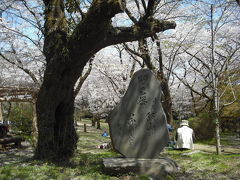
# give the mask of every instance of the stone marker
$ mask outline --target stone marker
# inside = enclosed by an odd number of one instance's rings
[[[179,167],[178,166],[174,161],[168,158],[149,159],[145,159],[125,158],[104,158],[103,161],[104,169],[107,174],[114,175],[121,173],[126,173],[133,172],[137,174],[143,175],[147,175],[155,179],[155,180],[159,179],[161,180],[165,179],[167,175],[173,173],[177,172]]]
[[[169,141],[169,134],[168,134],[166,118],[161,103],[161,98],[162,92],[161,87],[159,82],[151,71],[147,69],[141,69],[134,74],[127,90],[124,96],[121,101],[118,105],[111,113],[108,121],[110,129],[110,134],[112,139],[113,147],[120,153],[125,157],[130,158],[156,158]]]

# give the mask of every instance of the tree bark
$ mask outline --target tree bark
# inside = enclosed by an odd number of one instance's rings
[[[161,75],[159,75],[159,73],[157,78],[158,78],[161,84],[162,90],[164,95],[162,97],[162,103],[164,111],[166,115],[167,121],[170,124],[174,123],[173,122],[172,104],[172,100],[169,87],[167,79],[166,80],[165,76]]]
[[[162,52],[161,48],[160,41],[157,36],[156,34],[155,36],[156,41],[158,56],[159,70],[157,74],[157,78],[158,78],[161,84],[162,89],[164,96],[163,94],[162,99],[163,103],[162,103],[164,111],[166,115],[167,121],[169,124],[173,124],[174,123],[173,120],[172,103],[172,100],[169,86],[168,81],[168,80],[165,75],[163,68],[163,59]]]
[[[98,118],[97,121],[97,129],[101,129],[100,118]]]
[[[142,22],[132,27],[113,27],[111,24],[111,19],[116,14],[122,12],[123,7],[119,0],[95,0],[82,20],[76,27],[74,31],[70,36],[68,33],[68,27],[64,12],[64,0],[44,0],[45,8],[45,31],[44,52],[47,63],[43,82],[38,94],[37,105],[37,109],[38,143],[35,152],[35,158],[43,160],[57,161],[66,160],[72,156],[78,139],[74,126],[74,120],[73,116],[74,108],[74,97],[75,99],[74,88],[75,84],[82,73],[84,67],[91,57],[98,51],[107,46],[124,42],[136,40],[141,37],[146,37],[150,36],[154,33],[168,29],[176,26],[175,22],[168,22],[151,19],[147,19],[144,23]]]
[[[32,104],[33,106],[33,116],[32,127],[32,131],[33,145],[35,148],[37,145],[38,132],[37,125],[37,116],[36,107],[36,103],[34,100]]]
[[[95,127],[96,123],[96,120],[93,116],[92,121],[92,127]]]
[[[219,156],[221,153],[221,147],[220,134],[220,130],[219,119],[217,118],[215,119],[216,123],[216,151]]]
[[[3,123],[3,119],[2,106],[2,102],[0,102],[0,123]]]
[[[35,154],[35,158],[40,159],[61,160],[62,157],[67,159],[72,155],[76,145],[77,140],[77,136],[76,132],[74,128],[74,120],[73,116],[74,108],[74,89],[73,91],[74,83],[71,78],[74,78],[74,75],[70,73],[66,73],[66,75],[61,78],[57,76],[51,76],[45,79],[39,92],[37,104],[38,126],[39,132],[38,141],[38,145]],[[58,70],[56,69],[52,72],[57,74]],[[59,73],[60,76],[63,73]],[[53,86],[54,82],[56,84]]]
[[[163,69],[162,54],[161,50],[160,43],[156,35],[155,36],[155,37],[157,40],[158,59],[159,63],[159,68],[158,72],[156,68],[152,63],[151,58],[149,54],[148,45],[146,40],[144,39],[139,40],[139,47],[141,54],[141,56],[143,60],[149,69],[153,71],[157,78],[160,82],[162,89],[163,92],[162,101],[163,108],[166,115],[167,121],[169,124],[173,123],[172,105],[172,101],[169,87],[167,78],[165,77]]]

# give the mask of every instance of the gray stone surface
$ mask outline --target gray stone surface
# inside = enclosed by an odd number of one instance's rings
[[[112,139],[113,147],[120,153],[124,156],[128,158],[154,158],[159,156],[159,154],[169,141],[169,137],[167,127],[166,117],[161,104],[161,98],[162,92],[160,84],[151,71],[146,69],[141,69],[135,73],[124,96],[121,101],[118,105],[111,113],[108,120],[110,129],[110,134]]]
[[[165,179],[167,174],[169,174],[174,173],[178,171],[178,167],[176,163],[172,160],[167,158],[151,159],[145,159],[125,158],[104,158],[103,161],[104,171],[108,174],[115,175],[121,173],[127,173],[132,172],[141,175],[147,175],[153,178],[154,179]]]

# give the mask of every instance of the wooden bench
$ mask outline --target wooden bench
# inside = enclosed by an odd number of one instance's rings
[[[9,144],[14,143],[17,147],[21,147],[21,142],[24,141],[25,141],[25,139],[21,137],[3,137],[5,138],[0,138],[0,145],[5,146]]]

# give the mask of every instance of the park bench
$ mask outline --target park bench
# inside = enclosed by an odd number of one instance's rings
[[[9,144],[13,144],[14,143],[17,147],[21,147],[21,142],[25,140],[24,138],[20,137],[12,137],[6,136],[8,137],[0,138],[0,146],[4,147]]]
[[[8,135],[9,129],[9,125],[4,124],[0,123],[0,149],[3,148],[5,149],[6,146],[10,144],[13,144],[18,147],[21,147],[21,142],[24,141],[25,141],[25,139],[21,137],[17,136]]]

